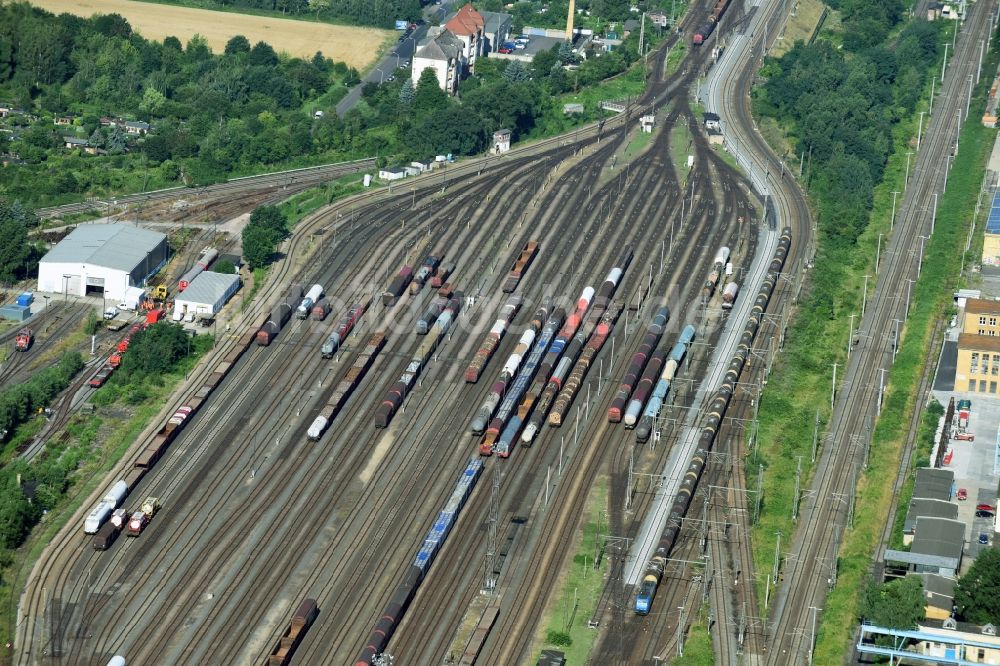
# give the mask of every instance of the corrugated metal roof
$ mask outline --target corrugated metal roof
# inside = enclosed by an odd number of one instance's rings
[[[960,559],[962,554],[965,530],[965,525],[961,521],[932,517],[917,517],[914,539],[911,544],[911,553]]]
[[[986,228],[986,233],[996,234],[1000,234],[1000,187],[994,193],[991,209],[988,218]]]
[[[132,226],[109,224],[85,224],[77,227],[42,258],[40,263],[71,263],[88,264],[130,272],[144,260],[148,254],[167,238],[164,234]]]
[[[222,274],[209,271],[205,271],[197,276],[176,300],[180,302],[215,304],[233,288],[234,284],[239,282],[239,276],[232,274]]]
[[[946,501],[951,500],[951,489],[954,482],[954,475],[952,471],[932,468],[917,468],[916,475],[912,497],[916,498],[935,499]]]

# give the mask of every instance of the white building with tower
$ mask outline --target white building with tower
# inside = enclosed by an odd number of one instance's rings
[[[166,234],[126,225],[114,224],[87,224],[79,226],[50,250],[39,262],[38,277],[38,291],[43,292],[79,296],[100,296],[107,300],[124,301],[128,288],[141,286],[165,264],[170,254]]]

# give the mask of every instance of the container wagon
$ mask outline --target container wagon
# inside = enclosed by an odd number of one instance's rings
[[[94,550],[103,551],[108,550],[120,534],[121,528],[110,522],[105,522],[94,536],[92,540],[92,546]]]
[[[439,266],[430,280],[430,286],[436,289],[440,288],[448,279],[455,270],[455,264],[450,262],[444,263]]]
[[[414,274],[413,280],[410,284],[410,293],[414,295],[418,293],[424,284],[433,276],[435,271],[440,263],[440,258],[435,256],[428,256]]]

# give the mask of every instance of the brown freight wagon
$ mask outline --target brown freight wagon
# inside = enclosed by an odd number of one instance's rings
[[[303,600],[293,615],[290,624],[286,629],[284,633],[272,650],[267,662],[267,666],[285,666],[290,663],[291,658],[306,632],[314,621],[318,613],[317,603],[314,599],[308,598]]]

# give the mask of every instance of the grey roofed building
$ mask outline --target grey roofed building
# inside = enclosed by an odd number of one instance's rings
[[[933,606],[947,611],[951,611],[954,598],[954,589],[957,582],[955,578],[943,576],[932,573],[924,573],[920,575],[923,581],[925,601],[927,606]]]
[[[952,571],[950,566],[937,566],[929,568],[918,568],[917,572],[932,572],[952,576],[956,575],[961,562],[964,542],[965,525],[962,521],[931,517],[918,517],[910,550],[914,554],[945,558],[956,561],[958,565]]]
[[[177,298],[177,302],[182,302],[190,304],[202,304],[210,307],[213,314],[218,311],[228,298],[239,288],[239,276],[235,274],[227,274],[204,271],[197,276]]]
[[[635,19],[628,19],[623,22],[623,30],[630,33],[640,28],[640,24],[639,20]]]
[[[509,39],[512,25],[512,15],[505,13],[485,11],[478,11],[484,20],[484,34],[487,39],[490,51],[495,51],[500,48],[501,44],[505,41]]]
[[[125,271],[131,271],[143,261],[147,255],[166,242],[166,236],[161,233],[133,226],[113,224],[84,224],[77,227],[42,258],[40,263],[88,263]]]
[[[934,517],[955,520],[958,516],[958,506],[951,502],[937,499],[921,498],[915,498],[910,501],[903,529],[904,533],[909,533],[914,531],[918,517]]]
[[[433,36],[428,32],[429,38],[419,44],[415,57],[438,60],[457,59],[461,56],[464,44],[457,37],[447,30],[443,28]]]
[[[951,499],[954,482],[954,473],[950,470],[927,468],[917,468],[916,475],[912,497],[917,498],[936,499],[946,501]]]

